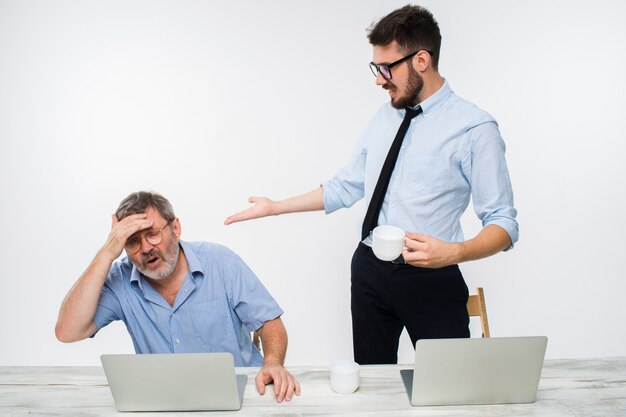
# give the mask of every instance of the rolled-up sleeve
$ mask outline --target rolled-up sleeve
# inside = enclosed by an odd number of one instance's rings
[[[505,157],[505,144],[495,122],[489,122],[478,125],[469,131],[469,160],[467,165],[472,191],[472,198],[476,214],[482,222],[483,227],[492,224],[502,227],[509,235],[513,246],[519,240],[519,226],[516,220],[517,211],[514,207],[513,193]]]
[[[367,148],[365,144],[365,138],[363,135],[358,143],[355,151],[349,164],[343,167],[329,180],[323,183],[324,196],[323,201],[325,213],[329,214],[341,208],[345,208],[350,207],[363,198],[364,194],[365,170],[365,165],[367,153]]]

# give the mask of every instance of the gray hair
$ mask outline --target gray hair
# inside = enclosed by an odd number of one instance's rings
[[[116,217],[120,220],[130,215],[134,214],[145,213],[148,207],[152,207],[157,210],[162,217],[169,222],[174,220],[176,217],[169,201],[160,194],[151,192],[140,191],[132,193],[121,202],[115,213]]]

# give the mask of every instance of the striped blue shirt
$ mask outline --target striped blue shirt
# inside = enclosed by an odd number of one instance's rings
[[[97,310],[93,320],[98,330],[115,320],[124,321],[137,353],[229,352],[233,354],[236,366],[262,366],[263,359],[259,351],[251,342],[250,332],[259,328],[267,321],[281,316],[283,311],[248,266],[234,253],[226,247],[213,243],[180,241],[180,245],[187,259],[189,270],[172,306],[144,279],[127,257],[115,262],[110,270],[101,294]]]

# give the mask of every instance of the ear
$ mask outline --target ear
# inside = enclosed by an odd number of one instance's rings
[[[173,231],[177,238],[180,239],[180,238],[182,231],[180,222],[178,218],[175,218],[173,221]]]
[[[424,50],[420,50],[412,59],[413,66],[417,71],[422,72],[426,71],[431,65],[431,56],[428,52]]]

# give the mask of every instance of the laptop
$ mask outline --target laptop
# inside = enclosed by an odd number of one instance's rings
[[[542,336],[526,337],[480,338],[448,339],[423,339],[416,342],[414,370],[400,370],[409,397],[412,406],[492,404],[521,403],[531,403],[535,401],[547,344],[547,337]]]
[[[237,410],[241,408],[247,375],[235,375],[234,359],[231,353],[187,353],[183,354],[101,354],[101,361],[118,411],[198,411]]]

